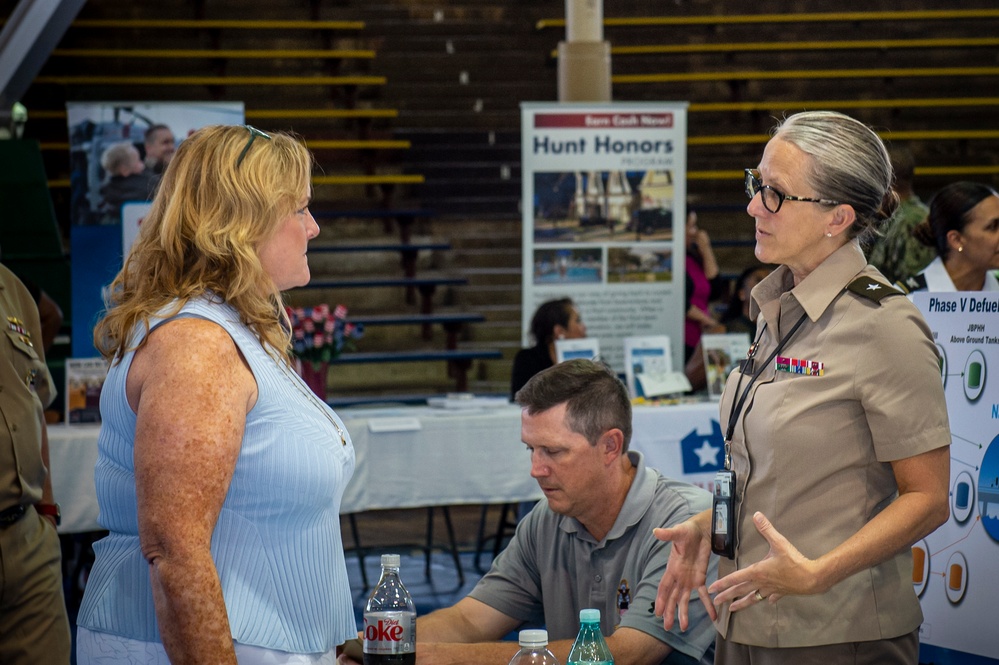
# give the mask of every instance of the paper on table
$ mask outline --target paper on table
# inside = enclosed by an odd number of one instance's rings
[[[509,398],[502,396],[478,396],[455,398],[449,396],[445,397],[434,397],[426,399],[429,407],[453,410],[460,410],[503,407],[510,404]]]
[[[408,431],[417,431],[423,429],[419,418],[413,417],[381,417],[368,419],[368,428],[370,432],[375,433],[401,432]]]
[[[643,373],[636,375],[636,379],[641,385],[643,393],[646,397],[655,397],[663,395],[684,393],[691,390],[692,386],[683,372],[667,372],[660,374]]]

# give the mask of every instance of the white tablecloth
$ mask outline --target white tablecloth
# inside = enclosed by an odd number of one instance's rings
[[[342,512],[443,505],[514,502],[539,499],[541,494],[530,474],[530,456],[520,437],[520,407],[508,405],[467,411],[420,407],[385,409],[344,409],[339,412],[352,438],[357,458],[355,473],[343,496]],[[681,477],[707,488],[722,457],[717,403],[635,408],[632,448],[645,453],[647,464],[670,476]],[[49,428],[51,470],[55,497],[61,505],[64,518],[60,532],[69,533],[99,529],[93,474],[97,453],[98,426],[56,425]]]

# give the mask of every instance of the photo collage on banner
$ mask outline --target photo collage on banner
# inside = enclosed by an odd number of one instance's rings
[[[927,320],[940,354],[940,370],[946,398],[951,434],[950,459],[950,515],[947,522],[913,546],[913,582],[925,618],[920,630],[920,643],[993,659],[999,656],[999,635],[994,628],[996,601],[999,596],[999,388],[999,294],[980,292],[935,293],[921,292],[913,294],[913,301]]]
[[[686,103],[555,104],[551,103],[526,103],[522,104],[523,260],[523,345],[528,346],[529,321],[538,305],[552,298],[572,297],[591,337],[598,338],[602,359],[619,372],[624,373],[623,338],[644,335],[667,335],[671,340],[672,366],[683,368],[684,230],[686,185]]]
[[[201,127],[216,124],[232,125],[244,123],[244,108],[241,102],[123,102],[67,102],[67,118],[70,143],[71,183],[72,318],[72,356],[78,358],[97,355],[91,340],[92,329],[103,308],[102,289],[110,283],[122,265],[122,259],[138,233],[143,218],[148,211],[166,163],[185,138]]]

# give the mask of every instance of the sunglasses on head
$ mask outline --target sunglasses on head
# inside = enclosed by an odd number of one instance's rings
[[[270,140],[271,136],[264,132],[250,125],[243,125],[249,131],[250,135],[249,139],[237,159],[236,164],[236,168],[238,168],[244,159],[251,147],[253,143],[258,136],[264,139]]]

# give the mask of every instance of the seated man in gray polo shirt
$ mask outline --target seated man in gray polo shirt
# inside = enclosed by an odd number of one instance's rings
[[[664,631],[662,619],[653,615],[653,603],[672,546],[653,537],[653,528],[677,524],[711,506],[709,492],[665,477],[644,465],[641,453],[627,451],[631,434],[631,405],[625,386],[607,367],[587,360],[565,361],[534,376],[515,396],[522,411],[522,437],[531,455],[533,473],[546,497],[520,523],[512,540],[470,594],[454,605],[417,619],[417,663],[427,665],[507,663],[517,649],[515,643],[496,641],[524,625],[542,625],[549,631],[551,651],[564,663],[578,630],[579,609],[600,608],[603,632],[618,665],[712,662],[715,631],[700,603],[692,603],[688,631]],[[716,572],[716,561],[710,569],[712,579]]]

